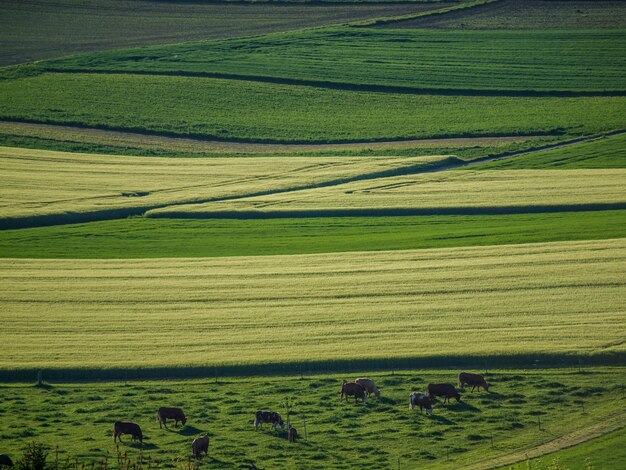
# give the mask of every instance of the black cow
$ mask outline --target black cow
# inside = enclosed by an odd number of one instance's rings
[[[279,427],[284,431],[284,423],[281,416],[278,412],[266,411],[257,411],[256,413],[254,422],[255,430],[262,428],[262,423],[267,423],[272,425],[274,431],[276,431],[276,428]]]
[[[0,467],[13,467],[14,465],[11,459],[8,455],[4,454],[0,454]]]
[[[447,383],[443,383],[439,384],[428,384],[427,389],[428,396],[432,402],[438,395],[444,397],[444,403],[449,402],[451,398],[455,398],[457,402],[461,401],[460,395],[456,389],[454,385]]]
[[[424,408],[428,412],[426,413],[432,416],[433,412],[432,411],[432,402],[428,396],[420,392],[412,392],[409,397],[409,408],[412,412],[414,410],[415,406],[419,406],[420,410],[420,413],[422,413]]]
[[[192,451],[194,458],[199,459],[202,457],[202,451],[206,455],[208,455],[209,439],[208,435],[207,435],[194,439],[192,443]]]
[[[186,417],[182,409],[175,407],[160,407],[157,412],[156,417],[159,424],[162,429],[163,424],[167,429],[167,425],[166,423],[167,419],[173,419],[175,422],[175,427],[178,427],[178,421],[185,425],[187,421]]]
[[[298,437],[298,434],[296,430],[293,426],[289,425],[288,430],[288,442],[292,443],[296,443],[295,442]]]
[[[118,421],[114,423],[114,431],[113,435],[115,443],[118,438],[121,443],[121,434],[129,434],[132,436],[132,440],[139,440],[140,443],[143,443],[143,435],[140,427],[137,423],[129,422]]]

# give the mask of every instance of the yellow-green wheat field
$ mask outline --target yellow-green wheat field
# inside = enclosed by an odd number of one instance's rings
[[[230,258],[121,260],[0,260],[0,321],[3,326],[3,340],[0,346],[0,368],[57,367],[172,366],[242,364],[361,358],[403,358],[445,355],[503,355],[521,353],[585,353],[624,351],[626,332],[626,239],[427,250]]]

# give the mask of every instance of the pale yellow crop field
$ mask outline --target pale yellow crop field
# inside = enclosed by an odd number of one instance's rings
[[[303,186],[365,174],[382,172],[436,162],[446,157],[403,158],[349,157],[323,158],[287,157],[221,158],[167,158],[110,156],[0,147],[0,220],[7,218],[101,211],[132,207],[150,207],[241,195]]]
[[[4,338],[0,345],[0,369],[18,368],[171,366],[299,362],[342,359],[493,355],[524,353],[587,354],[626,350],[626,239],[426,250],[256,257],[122,260],[0,260],[0,321]]]
[[[418,209],[516,207],[621,203],[626,203],[626,169],[599,170],[578,170],[508,170],[478,171],[462,170],[399,176],[352,182],[330,187],[310,189],[279,194],[274,194],[220,202],[167,208],[151,211],[149,215],[163,215],[181,213],[210,216],[217,213],[247,212],[264,214],[297,213],[350,210],[364,211]]]

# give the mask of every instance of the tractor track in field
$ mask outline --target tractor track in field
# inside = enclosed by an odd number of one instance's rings
[[[192,205],[244,199],[253,197],[296,192],[306,190],[334,186],[351,182],[403,175],[424,174],[456,169],[469,168],[483,163],[514,158],[543,151],[561,148],[585,142],[589,142],[607,137],[626,134],[625,129],[605,134],[578,138],[529,150],[484,157],[468,162],[453,157],[443,160],[441,164],[434,164],[430,166],[420,165],[411,165],[406,167],[331,180],[319,183],[303,185],[291,188],[267,190],[233,196],[215,197],[190,201],[181,201],[172,203],[152,204],[141,204],[131,207],[75,213],[53,214],[48,215],[16,217],[0,219],[0,230],[26,228],[121,219],[136,216],[144,216],[148,211],[184,205]]]

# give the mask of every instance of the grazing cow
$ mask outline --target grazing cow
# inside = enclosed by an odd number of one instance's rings
[[[345,380],[342,384],[340,400],[345,396],[347,402],[348,396],[355,396],[355,403],[357,403],[357,398],[361,398],[364,404],[368,403],[367,402],[367,393],[365,389],[361,385],[354,382],[345,382]]]
[[[376,395],[377,398],[380,398],[380,391],[372,380],[368,378],[359,378],[355,380],[355,384],[356,383],[362,386],[368,394],[372,394]]]
[[[202,451],[206,455],[208,455],[209,439],[208,435],[204,435],[204,436],[194,439],[192,443],[192,453],[194,458],[198,459],[202,459]]]
[[[409,395],[409,407],[410,411],[414,410],[415,406],[419,406],[421,415],[423,413],[423,409],[426,409],[427,414],[432,415],[433,414],[432,409],[432,402],[428,396],[420,392],[414,392]]]
[[[293,426],[289,425],[288,430],[288,442],[292,443],[296,443],[295,442],[298,437],[298,434],[296,430]]]
[[[4,454],[0,454],[0,467],[6,466],[7,467],[13,467],[14,465],[11,459],[8,455]]]
[[[458,377],[459,381],[459,386],[463,389],[465,384],[473,386],[471,390],[473,392],[475,388],[478,388],[478,392],[482,386],[486,392],[489,390],[489,384],[487,383],[482,375],[473,373],[461,372]]]
[[[118,421],[114,423],[114,431],[113,435],[115,443],[118,438],[121,443],[121,434],[129,434],[132,436],[132,440],[139,440],[140,443],[143,443],[143,435],[140,427],[137,423],[129,422]]]
[[[451,398],[455,398],[457,402],[461,401],[460,396],[454,385],[447,383],[440,384],[429,384],[427,388],[428,397],[432,401],[438,396],[444,397],[444,403],[449,402]]]
[[[156,418],[159,423],[161,429],[164,425],[167,430],[167,425],[166,423],[167,419],[171,419],[175,420],[175,427],[178,427],[178,421],[185,425],[187,421],[186,417],[182,409],[175,407],[160,407],[157,412]]]
[[[254,422],[255,430],[262,428],[262,423],[268,423],[272,425],[274,431],[276,431],[276,428],[279,427],[284,431],[284,423],[281,416],[278,412],[265,411],[257,411]]]

